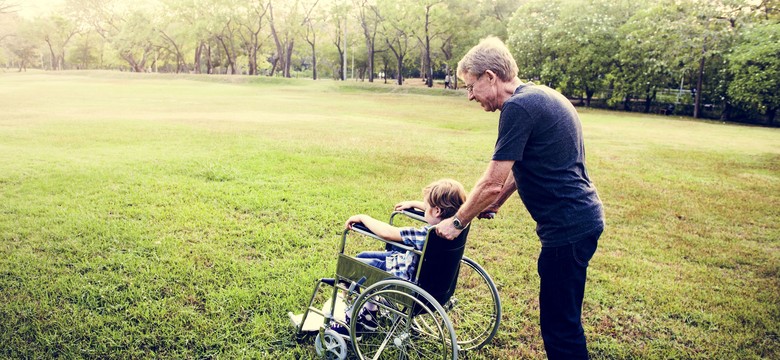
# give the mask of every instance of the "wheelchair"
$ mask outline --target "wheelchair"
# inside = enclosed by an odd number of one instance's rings
[[[302,314],[287,313],[298,334],[317,331],[315,349],[318,355],[330,359],[347,359],[349,349],[344,338],[329,327],[335,322],[349,329],[349,342],[358,359],[457,359],[460,352],[479,349],[491,341],[497,332],[501,316],[501,306],[497,288],[487,272],[476,262],[463,255],[469,226],[454,241],[440,238],[433,227],[429,230],[422,252],[405,245],[383,239],[361,224],[354,224],[352,229],[343,230],[335,278],[318,279],[308,306]],[[384,242],[387,250],[412,251],[420,256],[415,281],[407,281],[344,254],[348,238],[356,238],[350,234]],[[367,303],[378,309],[375,330],[359,326],[357,314]],[[424,213],[415,209],[392,212],[389,223],[392,225],[398,215],[424,223]],[[314,306],[317,296],[328,291],[323,286],[331,286],[330,296],[321,308]]]

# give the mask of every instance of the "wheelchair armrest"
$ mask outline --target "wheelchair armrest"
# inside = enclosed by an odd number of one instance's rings
[[[421,252],[413,247],[404,244],[399,242],[386,240],[375,234],[362,223],[352,223],[352,231],[359,233],[363,235],[368,236],[385,243],[401,249],[407,251],[412,251],[418,254],[421,254]],[[348,230],[344,232],[346,236]]]

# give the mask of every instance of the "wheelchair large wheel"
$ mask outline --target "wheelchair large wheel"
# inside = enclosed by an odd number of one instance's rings
[[[399,280],[383,280],[365,289],[355,302],[350,326],[354,350],[360,359],[457,359],[458,354],[454,329],[443,307],[430,295],[418,286],[408,282]],[[377,329],[369,329],[361,325],[357,315],[366,304],[374,304],[379,308],[373,326]],[[419,331],[414,324],[414,318],[421,316],[426,318],[426,331]]]
[[[486,271],[478,263],[464,256],[461,261],[457,286],[455,291],[448,303],[443,306],[447,312],[455,330],[460,351],[476,350],[490,342],[497,332],[500,323],[501,313],[501,307],[499,295],[496,286]],[[422,316],[415,319],[416,326],[422,331],[428,331],[427,317]]]

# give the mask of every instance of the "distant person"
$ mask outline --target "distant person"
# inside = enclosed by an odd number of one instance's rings
[[[451,81],[451,76],[449,72],[448,72],[445,77],[444,84],[444,88],[449,90]]]
[[[548,359],[588,359],[586,339],[581,322],[581,315],[588,263],[594,254],[605,224],[601,201],[585,167],[585,155],[581,124],[575,109],[565,97],[548,87],[522,82],[517,76],[518,68],[507,47],[498,38],[490,37],[483,40],[469,51],[458,64],[457,75],[464,80],[469,100],[476,100],[486,112],[500,111],[497,140],[492,160],[463,205],[452,218],[443,220],[436,228],[439,235],[454,240],[473,218],[492,218],[508,198],[516,191],[537,225],[536,230],[542,247],[538,260],[538,273],[540,277],[540,327]]]

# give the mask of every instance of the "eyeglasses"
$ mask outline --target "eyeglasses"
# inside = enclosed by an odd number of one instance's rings
[[[482,74],[480,74],[475,81],[471,84],[464,87],[467,91],[469,93],[473,93],[473,90],[474,86],[479,80],[484,73]]]

